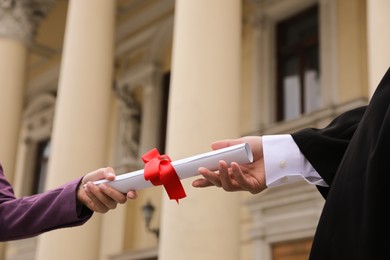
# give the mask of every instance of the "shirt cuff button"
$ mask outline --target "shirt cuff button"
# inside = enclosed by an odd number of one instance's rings
[[[284,160],[280,160],[279,165],[280,168],[285,168],[286,166],[286,161]]]

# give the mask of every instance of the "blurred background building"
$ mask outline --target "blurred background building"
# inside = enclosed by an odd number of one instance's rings
[[[183,1],[165,0],[29,0],[2,0],[0,4],[0,159],[8,179],[13,183],[17,197],[48,190],[102,166],[113,166],[118,174],[144,168],[140,157],[154,146],[174,160],[209,151],[211,141],[242,136],[287,133],[306,127],[322,127],[338,114],[355,107],[366,104],[390,63],[390,36],[388,32],[390,4],[389,0],[210,0]],[[245,192],[227,193],[217,188],[195,189],[190,186],[193,179],[182,180],[188,196],[179,203],[169,200],[161,186],[139,191],[139,198],[104,215],[95,214],[85,226],[54,231],[37,237],[1,244],[0,259],[11,260],[70,260],[184,260],[290,260],[307,259],[312,239],[324,201],[315,188],[301,181],[253,195]],[[143,209],[153,208],[150,224],[145,221]]]

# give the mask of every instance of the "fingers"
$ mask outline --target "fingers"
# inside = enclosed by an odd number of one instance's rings
[[[104,193],[107,188],[108,187],[102,184],[100,187],[90,182],[88,182],[86,186],[85,191],[90,201],[91,201],[88,206],[93,210],[102,213],[106,213],[108,210],[116,208],[117,202],[113,199],[108,196]]]
[[[236,188],[233,182],[232,175],[229,174],[229,170],[227,165],[226,162],[222,161],[220,161],[219,164],[219,174],[222,188],[227,191],[232,191],[236,190]]]
[[[104,195],[106,195],[102,197],[107,197],[114,201],[118,203],[123,204],[127,201],[126,195],[116,190],[105,184],[100,184],[99,187],[102,192],[103,190]]]
[[[206,179],[196,179],[196,180],[192,182],[192,186],[196,188],[202,188],[206,187],[215,186],[215,185]]]
[[[227,139],[214,142],[211,145],[212,149],[215,150],[231,146],[236,145],[244,142],[242,140],[241,138],[239,139]]]
[[[115,180],[116,176],[113,169],[110,167],[106,167],[108,168],[104,168],[104,171],[103,176],[106,180],[111,181]]]
[[[235,191],[240,190],[234,178],[235,178],[230,171],[226,162],[224,161],[220,161],[219,164],[219,171],[218,173],[211,171],[206,168],[202,167],[199,168],[199,173],[205,178],[203,179],[198,179],[194,181],[193,181],[192,185],[195,187],[202,187],[200,188],[212,186],[221,187],[225,190],[228,191]]]
[[[232,162],[231,165],[232,174],[237,182],[241,185],[245,184],[246,182],[246,180],[242,171],[240,167],[236,162]]]
[[[202,182],[200,179],[197,183],[204,185],[204,186],[201,187],[213,186],[212,185],[219,187],[221,187],[221,182],[219,174],[209,170],[207,168],[201,167],[198,170],[199,172],[206,180]]]
[[[221,160],[219,168],[219,172],[221,179],[222,188],[226,191],[237,191],[248,190],[248,180],[244,175],[240,167],[237,163],[233,162],[230,166],[230,169],[226,162],[222,161]]]
[[[238,164],[233,162],[229,167],[225,161],[219,161],[219,169],[218,173],[209,170],[203,167],[199,168],[199,172],[205,179],[198,179],[193,182],[193,186],[202,188],[211,186],[222,187],[226,191],[232,192],[235,191],[248,191],[252,193],[257,193],[261,190],[257,182],[250,176],[246,173],[243,172],[243,170],[247,171],[247,169],[243,168]]]
[[[85,204],[92,210],[102,213],[106,213],[108,210],[115,209],[118,203],[123,204],[127,201],[127,196],[105,184],[101,184],[98,186],[92,183],[93,182],[88,182],[85,189],[85,192],[88,197],[88,199]],[[130,196],[134,197],[137,195],[133,194]]]
[[[85,187],[82,191],[85,192],[85,196],[81,196],[81,201],[89,208],[94,211],[102,213],[106,213],[110,208],[109,205],[107,206],[100,200],[98,195],[97,195],[100,191],[100,190],[96,185],[91,182],[88,182]]]
[[[129,191],[127,194],[127,198],[132,199],[136,199],[138,195],[136,191]]]
[[[237,163],[233,162],[231,165],[232,175],[233,175],[235,180],[242,190],[248,190],[248,191],[252,188],[250,185],[248,178],[245,177],[240,167]]]
[[[115,180],[116,174],[115,176],[115,172],[111,167],[107,167],[105,168],[101,168],[89,173],[85,175],[83,179],[82,184],[86,184],[89,181],[96,181],[100,180],[105,179],[109,181]]]
[[[123,204],[127,201],[127,198],[132,199],[136,199],[137,195],[136,191],[130,191],[126,194],[121,193],[110,186],[106,183],[102,183],[97,185],[92,182],[99,180],[105,179],[109,181],[115,180],[116,176],[113,169],[110,167],[105,168],[101,168],[85,175],[79,187],[77,192],[77,196],[78,200],[92,210],[98,212],[102,213],[106,213],[108,210],[115,209],[118,203]]]

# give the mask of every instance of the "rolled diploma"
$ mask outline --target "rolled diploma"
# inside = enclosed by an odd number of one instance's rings
[[[253,156],[250,147],[247,143],[240,144],[220,149],[205,153],[179,160],[175,161],[171,163],[180,179],[183,179],[199,175],[198,170],[199,167],[205,167],[213,171],[218,170],[219,161],[222,160],[226,162],[229,166],[233,162],[240,164],[245,164],[253,162]],[[114,181],[101,180],[93,182],[96,184],[106,183],[106,184],[123,193],[126,193],[131,190],[139,190],[153,186],[152,182],[144,180],[144,169],[135,171],[119,175],[118,175]]]

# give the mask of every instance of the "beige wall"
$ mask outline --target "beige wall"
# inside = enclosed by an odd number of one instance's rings
[[[339,101],[342,103],[362,97],[368,97],[367,50],[367,40],[366,5],[365,0],[355,0],[353,1],[337,1],[338,41],[338,64],[339,69],[338,73],[339,79]]]
[[[370,94],[371,96],[379,82],[382,78],[385,72],[389,69],[390,51],[389,44],[390,46],[390,35],[388,32],[388,26],[390,23],[390,17],[388,13],[390,6],[390,1],[386,0],[379,0],[373,1],[371,0],[367,2],[368,34],[368,44],[369,62],[368,60],[369,70]]]
[[[241,71],[241,86],[240,99],[241,103],[240,120],[240,133],[244,134],[252,131],[252,113],[256,114],[260,114],[259,111],[253,111],[252,106],[252,95],[254,94],[252,90],[253,80],[253,73],[261,73],[261,71],[254,71],[253,69],[254,59],[256,59],[254,42],[253,35],[253,23],[252,18],[254,13],[253,8],[254,8],[252,3],[248,1],[243,2],[242,14],[244,18],[242,20],[242,37],[241,62],[242,66]]]

